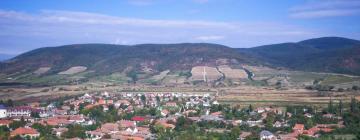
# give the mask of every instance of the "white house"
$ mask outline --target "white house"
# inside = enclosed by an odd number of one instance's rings
[[[6,118],[7,116],[7,110],[5,106],[1,105],[0,106],[0,118]]]
[[[28,106],[19,106],[21,107],[17,107],[7,108],[7,116],[9,117],[24,116],[30,116],[32,111],[34,110],[34,109]]]
[[[276,138],[271,132],[264,130],[260,132],[260,140],[276,140]]]

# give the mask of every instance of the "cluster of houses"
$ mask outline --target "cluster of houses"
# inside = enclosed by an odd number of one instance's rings
[[[100,125],[94,131],[86,131],[86,139],[95,140],[106,138],[107,139],[131,139],[135,140],[156,139],[156,134],[151,133],[149,125],[152,124],[171,130],[175,128],[175,123],[181,115],[194,122],[209,121],[222,122],[236,126],[243,125],[248,125],[250,128],[256,126],[264,129],[264,121],[267,117],[269,113],[274,113],[279,115],[284,114],[283,108],[265,107],[260,107],[251,112],[250,115],[256,115],[261,116],[256,119],[240,120],[226,120],[222,111],[211,112],[209,107],[220,104],[216,100],[216,96],[211,94],[168,93],[112,93],[104,92],[102,93],[84,94],[83,96],[66,100],[61,106],[56,106],[54,102],[41,107],[39,103],[31,103],[26,106],[6,107],[0,104],[0,126],[4,125],[8,126],[14,121],[24,120],[28,123],[24,126],[11,131],[10,137],[16,136],[36,138],[41,135],[36,129],[31,128],[32,124],[37,123],[45,125],[53,126],[53,136],[62,137],[64,133],[68,131],[67,125],[78,124],[84,126],[94,125],[96,121],[95,119],[80,113],[80,109],[90,109],[101,106],[103,112],[108,112],[110,107],[116,108],[118,115],[129,113],[133,113],[136,109],[147,108],[155,108],[159,116],[150,115],[134,116],[129,119],[116,120],[115,122],[104,123]],[[280,139],[291,140],[296,139],[300,135],[305,135],[313,137],[317,137],[319,131],[327,132],[331,132],[333,127],[344,127],[340,121],[338,124],[318,124],[311,128],[306,130],[303,124],[295,124],[292,133],[282,134],[274,134],[270,131],[264,130],[257,134],[262,140],[273,140]],[[275,121],[273,127],[277,128],[286,127],[290,127],[287,121]],[[253,134],[249,132],[242,131],[238,139],[244,139]],[[292,113],[287,113],[287,116],[291,117]],[[311,114],[306,114],[307,117],[312,117]],[[35,113],[37,117],[33,117]]]

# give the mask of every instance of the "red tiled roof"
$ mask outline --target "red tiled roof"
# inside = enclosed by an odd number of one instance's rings
[[[0,125],[8,125],[14,121],[11,120],[0,120]]]
[[[136,116],[132,117],[132,120],[135,121],[144,121],[146,119],[143,117],[139,116]]]
[[[292,128],[295,130],[304,130],[304,124],[294,124],[296,125]]]
[[[11,132],[11,136],[21,135],[34,134],[38,134],[40,133],[35,130],[36,129],[31,128],[27,128],[22,127],[18,128]]]
[[[120,127],[126,128],[129,127],[134,127],[135,126],[134,121],[125,120],[121,120],[119,121]]]
[[[213,115],[217,116],[222,114],[222,112],[218,111],[220,112],[214,112],[210,114]]]

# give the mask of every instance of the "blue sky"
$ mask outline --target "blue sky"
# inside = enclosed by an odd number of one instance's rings
[[[294,42],[315,37],[332,36],[337,36],[360,39],[360,0],[354,0],[75,0],[0,0],[0,53],[7,54],[17,54],[37,48],[79,43],[100,43],[125,44],[160,43],[204,42],[224,44],[233,47],[251,47],[268,44],[287,42]]]

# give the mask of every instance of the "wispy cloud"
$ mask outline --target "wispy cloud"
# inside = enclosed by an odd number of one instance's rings
[[[360,1],[358,0],[324,0],[322,1],[312,1],[305,4],[294,7],[290,9],[290,17],[297,18],[321,18],[332,17],[347,16],[360,15]]]
[[[14,11],[8,11],[0,10],[0,46],[10,46],[8,47],[0,47],[0,52],[17,53],[33,49],[39,47],[60,45],[78,43],[102,43],[125,44],[156,43],[200,42],[219,43],[235,47],[246,47],[264,44],[280,42],[284,40],[297,40],[306,38],[317,35],[314,31],[291,25],[278,23],[264,22],[259,23],[255,22],[225,22],[211,21],[189,20],[153,20],[137,18],[126,18],[101,14],[84,12],[64,11],[44,10],[34,14],[25,13]]]

